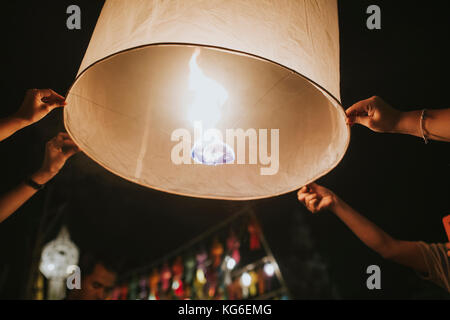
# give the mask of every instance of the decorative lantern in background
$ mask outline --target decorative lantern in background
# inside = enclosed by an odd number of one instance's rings
[[[349,131],[340,102],[339,39],[337,0],[277,0],[271,1],[249,0],[169,0],[107,0],[103,8],[75,81],[68,93],[64,116],[66,129],[73,139],[86,154],[110,171],[133,182],[162,191],[196,197],[241,200],[264,198],[293,191],[332,170],[343,157],[349,143]]]
[[[184,280],[187,284],[191,285],[193,280],[195,271],[196,261],[193,255],[191,253],[185,261],[185,269],[184,267],[185,272],[185,276]]]
[[[128,286],[124,284],[123,286],[122,284],[121,291],[120,300],[127,300],[128,298]]]
[[[240,253],[239,251],[240,243],[235,234],[233,230],[231,230],[230,233],[229,237],[227,239],[227,248],[230,253],[232,260],[233,258],[234,264],[238,264],[240,261]],[[234,268],[234,266],[230,269]]]
[[[128,286],[128,294],[129,292],[127,299],[132,300],[136,300],[138,299],[138,295],[139,281],[137,277],[138,276],[134,276]]]
[[[242,289],[242,293],[245,300],[248,296],[249,292],[249,288],[252,282],[252,278],[250,274],[248,272],[244,272],[241,276],[240,278],[240,282]]]
[[[222,259],[221,258],[224,251],[223,245],[220,242],[216,237],[213,242],[211,249],[212,267],[215,268],[219,267]]]
[[[249,244],[250,250],[256,250],[260,249],[261,245],[260,244],[261,230],[259,225],[256,220],[252,218],[249,223],[247,228],[249,233]]]
[[[180,255],[175,260],[172,266],[172,288],[174,292],[177,297],[182,298],[184,294],[184,288],[182,278],[183,278],[184,268],[183,261]]]
[[[48,299],[53,300],[63,299],[65,295],[65,288],[66,284],[65,281],[69,274],[68,271],[68,266],[75,265],[78,263],[79,253],[78,249],[74,243],[70,239],[69,233],[66,227],[63,226],[56,239],[50,242],[44,246],[41,256],[41,259],[39,269],[45,277],[49,280],[48,295]]]
[[[160,275],[157,269],[155,268],[154,268],[151,275],[150,274],[149,281],[150,293],[148,299],[151,300],[155,300],[159,299],[158,289],[158,285],[160,281]]]
[[[160,277],[161,275],[161,291],[165,293],[169,289],[170,285],[170,280],[172,276],[172,273],[167,262],[162,266]]]
[[[139,299],[142,300],[147,300],[149,295],[148,292],[147,277],[141,277],[139,281],[139,285],[140,289],[139,294]]]

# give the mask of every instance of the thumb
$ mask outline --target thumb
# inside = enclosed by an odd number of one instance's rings
[[[52,108],[61,107],[65,106],[66,104],[65,98],[57,93],[51,89],[41,89],[39,92],[40,96],[42,96],[41,101],[48,105],[48,106]]]
[[[370,124],[371,120],[370,116],[366,115],[355,115],[350,118],[349,118],[348,122],[351,126],[352,125],[356,123],[364,126],[370,128]]]
[[[51,108],[63,107],[64,106],[67,104],[65,100],[61,100],[59,97],[55,97],[51,96],[49,97],[45,97],[41,99],[41,101]]]
[[[312,182],[308,184],[307,187],[310,192],[312,191],[314,192],[316,191],[318,186],[320,185],[316,184],[318,183]]]
[[[313,182],[310,183],[306,186],[312,188],[313,188],[317,186],[317,183]]]
[[[367,125],[368,124],[369,106],[369,99],[365,99],[367,100],[362,100],[354,104],[345,111],[348,118],[347,121],[348,124],[353,125],[354,123],[358,123],[363,125]]]
[[[64,154],[64,160],[66,160],[70,158],[72,156],[80,151],[81,150],[77,147],[71,147],[71,148],[65,151]]]

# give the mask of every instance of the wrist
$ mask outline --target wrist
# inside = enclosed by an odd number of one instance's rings
[[[336,209],[337,210],[341,207],[342,207],[343,202],[342,201],[337,195],[333,194],[332,201],[328,209],[334,213],[336,213]]]
[[[49,171],[47,170],[41,169],[39,170],[30,176],[32,180],[39,184],[45,184],[53,178],[56,174]]]
[[[415,111],[401,112],[398,120],[394,128],[393,133],[408,134],[416,136],[420,136],[420,122],[421,110],[417,110]]]
[[[24,118],[16,114],[15,114],[8,118],[18,129],[21,129],[33,123],[31,121]]]

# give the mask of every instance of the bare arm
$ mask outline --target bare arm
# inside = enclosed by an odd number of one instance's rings
[[[421,125],[420,121],[422,110],[406,112],[402,112],[393,108],[378,96],[373,97],[360,101],[356,103],[346,110],[348,124],[352,125],[356,123],[363,125],[375,132],[390,133],[396,133],[413,135],[418,137],[422,137]],[[450,109],[444,109],[426,110],[423,122],[423,127],[425,136],[430,139],[450,142]]]
[[[0,141],[2,141],[21,129],[27,126],[28,124],[27,122],[21,119],[20,119],[13,116],[9,117],[0,119]]]
[[[13,213],[38,191],[27,184],[22,182],[22,183],[13,189],[8,192],[4,194],[0,197],[0,223],[10,216]],[[34,174],[31,177],[32,180],[39,184],[45,184],[52,178],[44,172],[39,171]]]
[[[335,204],[331,209],[350,229],[361,241],[384,258],[389,259],[423,273],[427,272],[427,267],[417,242],[398,240],[392,237],[366,218],[361,215],[342,200],[338,198]]]
[[[50,89],[29,89],[26,93],[23,103],[17,112],[12,116],[6,118],[0,119],[0,141],[4,140],[19,130],[29,125],[38,121],[47,115],[52,110],[55,108],[64,106],[65,102],[64,98],[52,90]]]
[[[31,176],[32,180],[39,184],[45,184],[57,174],[64,165],[67,159],[79,150],[78,148],[70,138],[67,133],[61,133],[47,143],[45,156],[43,164],[40,170],[35,173]],[[38,191],[25,183],[22,183],[10,191],[0,196],[0,223],[6,219],[12,214]]]
[[[427,138],[440,141],[450,142],[450,109],[446,109],[426,110],[423,125],[424,133]],[[418,137],[422,137],[422,133],[420,129],[420,124],[421,110],[416,111],[406,112],[401,113],[400,117],[395,129],[396,133],[408,134],[413,135]]]
[[[330,210],[340,218],[360,240],[383,257],[412,268],[420,272],[427,272],[427,267],[424,259],[416,242],[398,240],[392,237],[352,208],[328,189],[314,183],[299,190],[298,195],[298,199],[313,213],[326,209]]]

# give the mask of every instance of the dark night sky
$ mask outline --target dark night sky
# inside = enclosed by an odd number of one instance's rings
[[[63,212],[45,237],[46,242],[55,236],[61,222],[68,223],[73,239],[82,250],[99,251],[110,258],[123,261],[125,270],[146,264],[170,251],[221,221],[243,206],[251,206],[260,220],[270,245],[291,290],[296,297],[308,298],[308,293],[300,290],[298,284],[299,275],[294,262],[306,258],[294,249],[298,232],[306,228],[317,253],[321,256],[332,283],[341,298],[389,299],[396,298],[432,298],[447,297],[444,291],[421,280],[410,270],[383,260],[367,248],[330,212],[312,216],[297,202],[295,193],[264,200],[238,202],[185,198],[140,187],[113,175],[80,153],[70,160],[62,172],[40,193],[0,226],[0,298],[21,298],[40,221],[45,210],[52,218]],[[341,88],[342,104],[346,108],[354,102],[378,94],[398,109],[407,110],[448,107],[448,77],[450,70],[448,46],[450,27],[446,2],[376,1],[348,1],[339,2],[341,41]],[[353,127],[348,151],[339,166],[318,181],[333,190],[355,208],[392,235],[401,239],[442,242],[446,239],[441,219],[450,212],[449,160],[449,145],[437,141],[426,145],[416,137],[374,133],[363,127]],[[49,87],[64,95],[74,79],[102,6],[102,1],[60,1],[16,2],[1,6],[3,47],[2,82],[3,99],[0,118],[13,113],[21,103],[26,89]],[[19,132],[0,144],[0,193],[11,188],[40,165],[46,141],[63,129],[62,114],[59,109],[40,122]],[[382,291],[368,291],[365,285],[365,268],[377,263],[382,269]],[[365,27],[365,10],[369,4],[378,4],[382,10],[382,30],[370,31]],[[82,9],[82,30],[68,31],[65,25],[67,7],[77,3]]]

